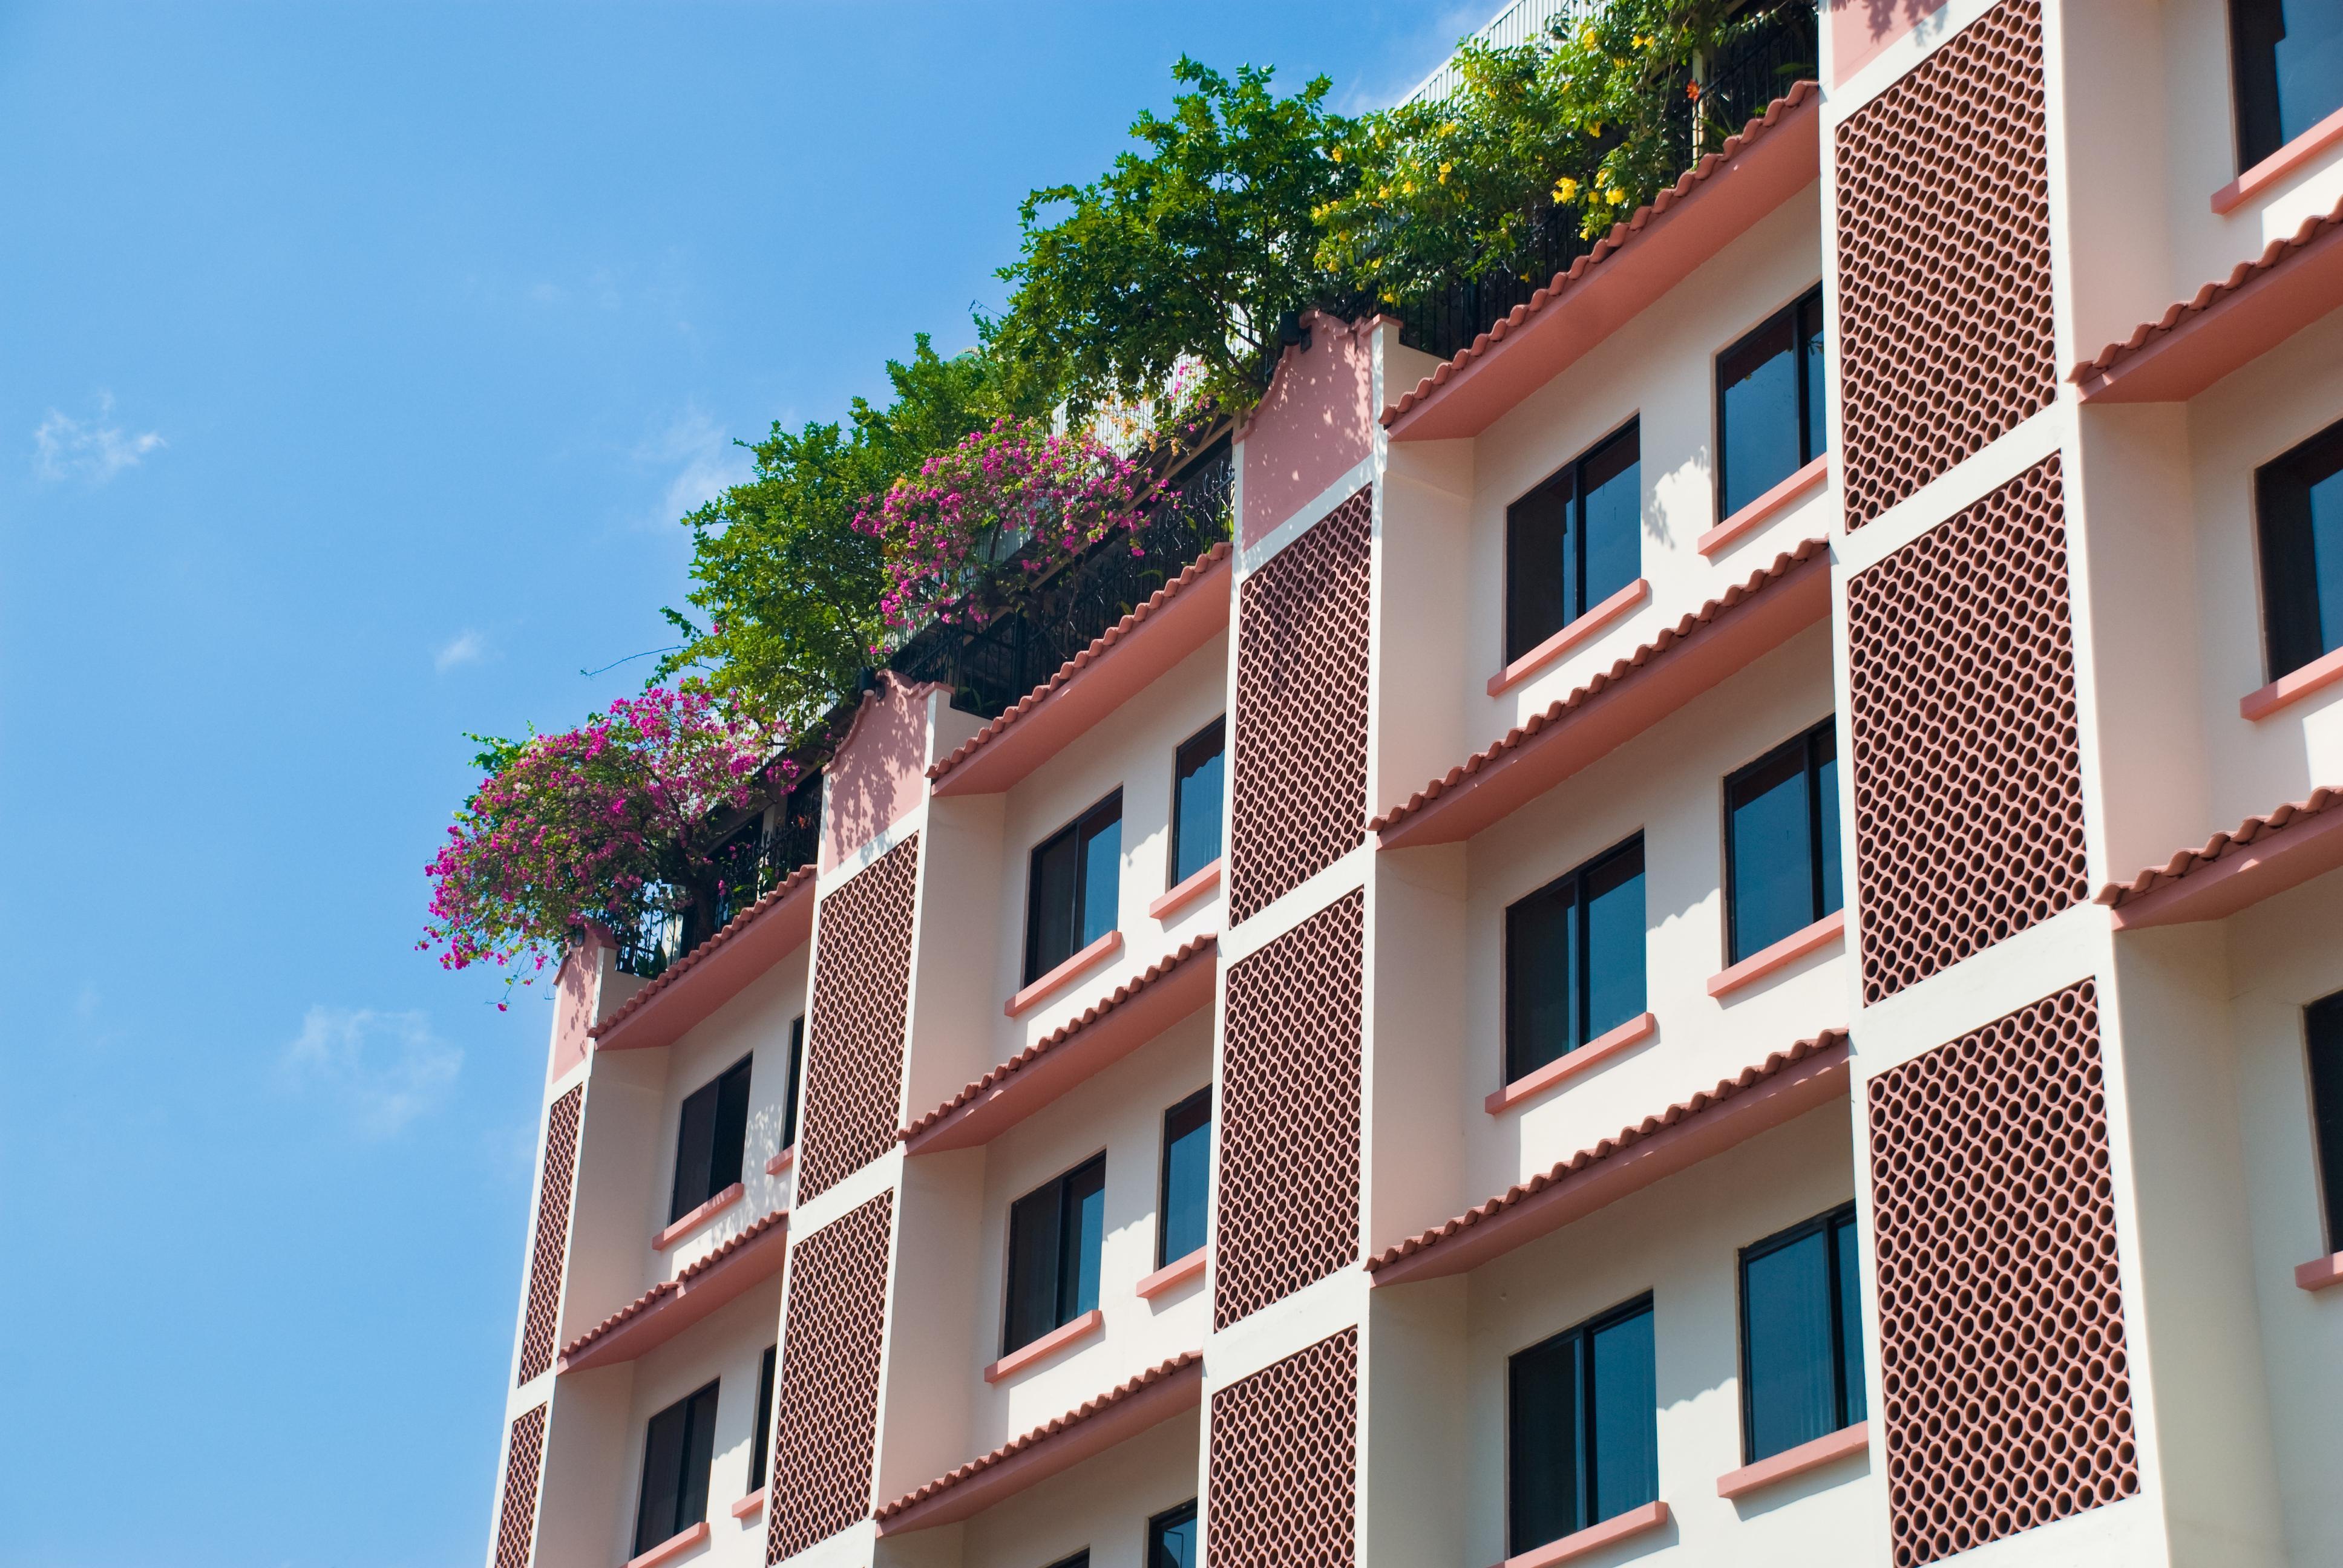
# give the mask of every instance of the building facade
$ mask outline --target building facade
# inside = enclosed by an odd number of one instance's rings
[[[827,771],[816,859],[649,984],[589,944],[562,970],[490,1556],[497,1568],[1542,1568],[1549,1563],[2318,1565],[2343,1548],[2343,7],[2301,0],[1851,0],[1823,14],[1820,71],[1501,322],[1444,361],[1406,346],[1395,322],[1313,317],[1233,442],[1233,534],[1006,713],[962,713],[945,688],[883,676]]]

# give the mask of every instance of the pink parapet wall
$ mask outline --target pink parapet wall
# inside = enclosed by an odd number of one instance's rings
[[[1373,401],[1373,336],[1378,317],[1353,324],[1312,310],[1301,318],[1311,337],[1307,347],[1286,349],[1269,391],[1238,433],[1242,463],[1242,515],[1239,532],[1241,547],[1250,548],[1371,455],[1375,416]]]
[[[826,784],[826,807],[820,858],[820,872],[826,875],[920,805],[925,784],[930,683],[911,683],[891,671],[881,670],[875,689],[866,694],[830,765]]]
[[[616,945],[599,926],[589,926],[586,938],[569,950],[559,966],[555,981],[555,1030],[547,1079],[549,1085],[583,1062],[591,1048],[590,1031],[596,1023],[603,955]]]
[[[1841,85],[1890,45],[1915,29],[1921,22],[1941,11],[1947,0],[1825,0],[1830,18],[1833,84]]]

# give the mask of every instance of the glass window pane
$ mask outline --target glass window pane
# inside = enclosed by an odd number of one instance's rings
[[[2273,679],[2308,664],[2343,643],[2343,425],[2338,425],[2264,467],[2257,476],[2260,563],[2270,675]]]
[[[1825,349],[1823,301],[1818,288],[1800,305],[1800,335],[1805,387],[1806,431],[1801,456],[1805,462],[1822,455],[1827,447],[1828,431],[1826,394],[1827,383]]]
[[[799,1111],[799,1081],[802,1069],[805,1019],[801,1013],[791,1022],[784,1114],[779,1147],[787,1149],[796,1142]]]
[[[1191,1503],[1156,1517],[1150,1523],[1148,1568],[1195,1568],[1199,1561],[1197,1547],[1196,1505]]]
[[[679,1503],[687,1429],[687,1402],[673,1405],[653,1416],[647,1428],[642,1483],[633,1551],[638,1555],[662,1543],[678,1532]]]
[[[2308,486],[2308,500],[2320,627],[2319,644],[2322,654],[2343,645],[2343,471],[2337,471]]]
[[[1736,962],[1803,928],[1814,920],[1813,870],[1809,848],[1805,746],[1795,742],[1731,779],[1726,789],[1731,860],[1730,961]]]
[[[685,1099],[680,1112],[676,1171],[670,1206],[670,1221],[677,1221],[712,1196],[710,1181],[712,1154],[715,1141],[719,1084],[709,1084]]]
[[[2275,48],[2280,146],[2304,134],[2343,106],[2343,6],[2331,0],[2284,0],[2282,31]]]
[[[718,1080],[709,1184],[710,1196],[741,1181],[752,1070],[752,1060],[743,1060]]]
[[[1579,1341],[1575,1334],[1563,1334],[1514,1354],[1509,1365],[1509,1554],[1519,1554],[1568,1534],[1579,1527],[1577,1359]]]
[[[1065,1203],[1057,1319],[1053,1328],[1098,1306],[1103,1227],[1103,1192],[1104,1161],[1101,1157],[1064,1178]]]
[[[1513,1081],[1566,1052],[1573,1045],[1572,964],[1574,878],[1566,877],[1510,907],[1507,912],[1506,950],[1507,1080]]]
[[[682,1461],[682,1473],[679,1489],[675,1529],[679,1532],[703,1521],[707,1516],[717,1412],[719,1385],[712,1382],[688,1399],[688,1432]]]
[[[1081,929],[1074,951],[1118,929],[1121,851],[1121,804],[1119,795],[1105,808],[1087,819],[1081,829],[1082,862]]]
[[[1586,943],[1587,1013],[1584,1038],[1591,1040],[1645,1010],[1645,920],[1643,847],[1640,839],[1588,870],[1584,882]]]
[[[1657,1496],[1656,1457],[1656,1387],[1652,1312],[1647,1309],[1594,1332],[1589,1351],[1592,1462],[1590,1468],[1593,1495],[1585,1522],[1591,1524],[1654,1501]]]
[[[1157,1262],[1159,1267],[1192,1252],[1204,1244],[1211,1119],[1210,1091],[1193,1097],[1168,1113],[1166,1121],[1162,1204]]]
[[[1173,884],[1182,882],[1222,855],[1224,721],[1216,720],[1207,732],[1184,745],[1176,759]]]
[[[1785,478],[1803,464],[1799,401],[1801,366],[1796,339],[1795,308],[1780,313],[1719,357],[1719,418],[1725,484],[1722,499],[1724,515],[1731,516]]]
[[[1840,1307],[1842,1382],[1845,1392],[1845,1424],[1854,1424],[1865,1419],[1867,1398],[1863,1354],[1864,1340],[1860,1297],[1860,1267],[1858,1236],[1851,1215],[1837,1222],[1833,1232],[1837,1253],[1837,1275]]]
[[[1523,657],[1561,628],[1571,615],[1565,564],[1570,547],[1568,520],[1574,491],[1573,470],[1568,467],[1508,508],[1507,524],[1505,659],[1509,663]]]
[[[2306,1013],[2315,1134],[2324,1196],[2329,1251],[2343,1251],[2343,992],[2310,1005]]]
[[[1011,1209],[1008,1294],[1003,1353],[1021,1348],[1056,1326],[1061,1188],[1056,1181],[1018,1201]]]
[[[1572,613],[1574,618],[1632,583],[1640,573],[1642,527],[1638,430],[1632,426],[1587,458],[1582,480],[1585,498],[1582,516],[1585,533],[1584,583],[1573,598]]]
[[[1821,863],[1822,890],[1817,919],[1841,909],[1843,897],[1839,809],[1837,797],[1835,728],[1827,723],[1813,737],[1816,762],[1815,788]]]
[[[1754,1462],[1836,1430],[1836,1372],[1832,1331],[1830,1236],[1820,1229],[1796,1241],[1745,1261],[1743,1282],[1749,1428],[1748,1461]]]
[[[763,1353],[760,1365],[755,1427],[752,1437],[748,1493],[753,1493],[765,1484],[770,1444],[770,1420],[773,1407],[777,1368],[777,1346],[769,1346]]]
[[[1041,846],[1034,853],[1029,904],[1028,951],[1025,978],[1028,984],[1065,960],[1074,950],[1079,845],[1072,829]]]

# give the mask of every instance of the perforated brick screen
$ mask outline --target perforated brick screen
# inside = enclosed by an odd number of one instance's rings
[[[555,1351],[583,1090],[581,1084],[567,1092],[550,1107],[532,1250],[529,1286],[517,1382],[518,1387],[549,1369]]]
[[[1321,1342],[1213,1394],[1212,1401],[1208,1484],[1207,1546],[1214,1568],[1346,1568],[1354,1562],[1358,1331],[1354,1327]]]
[[[815,1196],[890,1148],[899,1121],[920,836],[914,834],[822,900],[808,1040],[807,1084],[801,1137],[799,1201]]]
[[[1877,1001],[2087,897],[2060,462],[2056,455],[1850,580],[1848,594],[1856,870],[1865,1000]]]
[[[1215,1322],[1220,1329],[1357,1260],[1360,1250],[1360,1194],[1363,891],[1355,891],[1230,969],[1221,1111]]]
[[[1883,1395],[1893,1543],[1899,1566],[1927,1563],[2138,1492],[2094,983],[2083,981],[1870,1080],[1868,1096]]]
[[[541,1402],[514,1422],[510,1432],[500,1500],[494,1568],[526,1568],[530,1561],[548,1406]]]
[[[1846,528],[1856,529],[2048,404],[2056,387],[2039,0],[2005,0],[1839,126],[1835,136],[1840,344]]]
[[[1240,594],[1229,881],[1232,920],[1244,920],[1363,842],[1366,810],[1371,490],[1361,490],[1244,580]]]
[[[886,1283],[894,1194],[889,1191],[791,1245],[769,1500],[768,1561],[776,1563],[862,1520],[870,1513],[880,1370],[885,1327]]]

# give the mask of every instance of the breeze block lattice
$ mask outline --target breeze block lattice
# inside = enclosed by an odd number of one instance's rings
[[[769,1498],[768,1562],[778,1563],[870,1515],[893,1197],[891,1191],[869,1201],[791,1246]]]
[[[1838,306],[1845,452],[1840,455],[1847,528],[1856,529],[2052,402],[2056,387],[2040,0],[2005,0],[1837,127],[1835,142]]]
[[[565,1093],[548,1111],[547,1139],[532,1251],[529,1284],[517,1387],[545,1372],[552,1363],[571,1205],[575,1160],[582,1104],[582,1084]]]
[[[2139,1480],[2133,1429],[2094,981],[2082,981],[1870,1080],[1868,1100],[1883,1399],[1893,1544],[1898,1568],[1926,1563],[2138,1493]]]
[[[1232,968],[1228,976],[1220,1130],[1220,1175],[1214,1309],[1217,1330],[1355,1261],[1359,1256],[1364,893],[1352,893]]]
[[[531,1553],[548,1405],[540,1403],[512,1422],[501,1493],[494,1568],[527,1568]]]
[[[1355,1326],[1306,1348],[1213,1394],[1212,1398],[1208,1486],[1210,1552],[1214,1568],[1349,1568],[1355,1559],[1357,1330]]]
[[[1878,1001],[2088,897],[2060,461],[2055,455],[1851,579],[1848,587],[1850,693],[1857,888],[1865,1003]]]
[[[817,1195],[891,1148],[899,1123],[920,837],[915,833],[823,899],[809,1016],[799,1201]]]
[[[1241,922],[1363,842],[1366,813],[1372,490],[1363,488],[1246,578],[1240,590],[1228,891],[1232,920]]]

